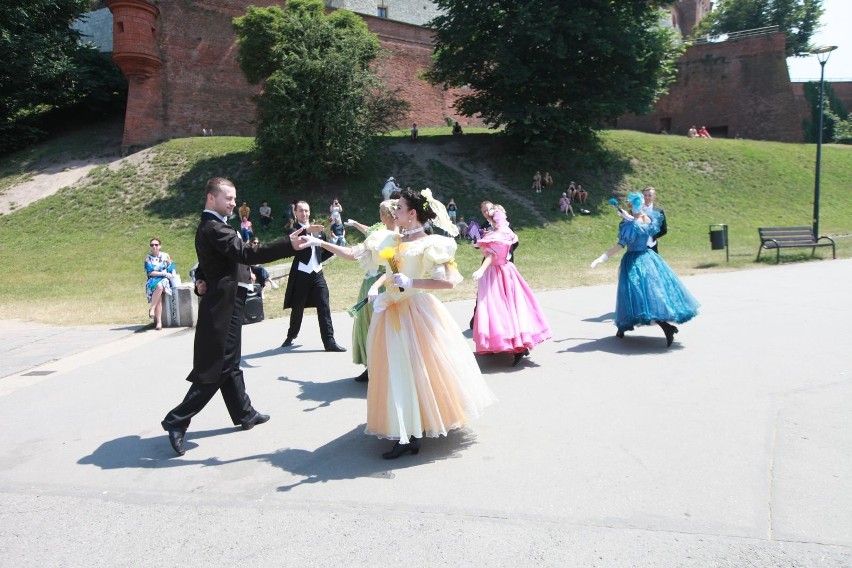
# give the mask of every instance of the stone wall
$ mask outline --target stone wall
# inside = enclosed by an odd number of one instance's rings
[[[431,0],[326,0],[326,5],[332,8],[343,8],[366,16],[377,16],[379,6],[384,7],[387,11],[387,19],[422,26],[426,24],[441,12]]]
[[[253,136],[255,129],[256,105],[254,99],[260,87],[247,84],[236,62],[237,45],[231,19],[244,13],[248,5],[266,6],[280,3],[274,0],[175,0],[154,3],[143,0],[109,0],[108,4],[114,15],[115,60],[131,80],[123,145],[125,149],[152,144],[169,138],[201,135],[202,129],[212,130],[215,135]],[[432,86],[417,77],[429,64],[432,48],[432,33],[422,27],[363,15],[369,28],[377,34],[388,55],[378,62],[379,73],[392,88],[399,88],[403,97],[411,103],[411,112],[403,127],[415,121],[420,126],[445,125],[444,116],[456,117],[451,108],[454,94]],[[138,72],[141,63],[147,63],[145,73]],[[462,124],[471,124],[470,120],[462,119]]]
[[[685,134],[691,125],[706,126],[714,136],[733,138],[737,136],[750,139],[798,142],[803,140],[799,108],[790,83],[785,54],[785,37],[782,32],[738,40],[691,46],[677,63],[678,80],[670,86],[670,92],[658,101],[651,113],[641,116],[627,116],[617,119],[618,128],[657,132],[662,129],[674,134]]]

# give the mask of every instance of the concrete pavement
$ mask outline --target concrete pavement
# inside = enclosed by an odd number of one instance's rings
[[[852,370],[849,290],[852,261],[840,259],[685,278],[685,283],[703,305],[699,317],[683,326],[669,350],[658,327],[639,328],[620,341],[611,322],[615,291],[614,285],[539,292],[555,336],[514,369],[508,356],[480,357],[479,364],[500,401],[468,428],[438,440],[426,439],[420,454],[386,462],[379,457],[391,443],[363,435],[366,387],[350,380],[361,371],[346,354],[323,353],[314,317],[307,317],[295,349],[280,349],[287,320],[270,320],[244,327],[244,364],[249,392],[257,408],[272,415],[271,421],[246,433],[230,425],[221,399],[215,399],[191,424],[185,457],[175,456],[158,421],[185,394],[192,353],[193,330],[135,333],[133,328],[69,331],[29,328],[29,343],[44,361],[6,363],[13,346],[2,328],[0,404],[0,560],[4,566],[206,566],[242,563],[288,566],[852,566]],[[351,321],[344,312],[333,314],[338,342],[349,347]],[[473,301],[447,303],[461,327],[466,329]],[[91,350],[70,340],[88,336]]]

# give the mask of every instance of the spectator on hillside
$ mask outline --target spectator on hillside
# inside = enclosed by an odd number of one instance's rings
[[[335,218],[329,228],[331,235],[331,243],[339,246],[346,246],[345,233],[345,227],[339,216]]]
[[[295,203],[290,203],[287,207],[285,214],[285,230],[289,231],[293,228],[295,219]]]
[[[341,223],[341,215],[343,211],[343,207],[337,198],[334,198],[331,204],[329,209],[331,218],[333,222]]]
[[[553,186],[554,181],[549,172],[545,172],[544,178],[543,179],[543,183],[545,188],[549,189]]]
[[[539,171],[536,171],[533,177],[532,189],[538,194],[542,193],[541,192],[542,187],[541,180],[542,182],[542,177]]]
[[[582,185],[578,184],[575,193],[576,199],[581,205],[585,205],[587,201],[589,194],[583,187]]]
[[[453,223],[456,223],[457,211],[457,205],[451,197],[446,206],[447,212],[450,219]]]
[[[268,229],[272,219],[271,215],[272,211],[267,201],[263,201],[261,206],[259,209],[260,219],[261,225],[264,230]]]
[[[474,217],[471,221],[468,226],[467,237],[475,244],[481,237],[481,230],[479,224]]]
[[[249,242],[254,236],[253,227],[252,223],[248,217],[243,217],[241,221],[240,230],[240,234],[244,242]]]
[[[416,142],[418,138],[418,135],[419,131],[416,123],[413,123],[410,136],[412,142]]]
[[[382,194],[383,200],[387,200],[392,199],[391,193],[401,191],[401,189],[396,183],[394,177],[390,176],[385,183],[382,190]]]
[[[691,138],[698,138],[699,136],[698,131],[695,126],[696,125],[694,125],[689,128],[688,133],[688,137]]]
[[[575,215],[571,203],[571,201],[567,193],[563,193],[559,201],[559,208],[560,212],[566,214],[570,211],[573,217]]]
[[[469,239],[468,232],[469,228],[468,224],[464,221],[464,217],[459,215],[456,225],[459,231],[459,238]]]
[[[459,136],[463,134],[462,128],[459,122],[455,120],[455,122],[452,129],[452,134],[455,136]]]
[[[241,205],[238,210],[241,221],[244,218],[249,220],[250,216],[251,210],[246,201],[243,201]]]
[[[705,126],[702,126],[698,131],[698,133],[699,137],[704,138],[710,139],[711,137],[708,131]]]
[[[566,192],[570,200],[574,201],[575,199],[576,201],[576,185],[574,181],[572,180],[569,184],[568,188],[567,188]]]

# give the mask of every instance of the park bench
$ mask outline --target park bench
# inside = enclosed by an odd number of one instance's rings
[[[836,258],[835,243],[831,238],[824,236],[816,238],[811,227],[805,226],[795,227],[763,227],[758,229],[761,242],[756,260],[760,260],[761,251],[768,249],[776,249],[776,263],[780,262],[780,249],[788,248],[811,247],[813,256],[816,247],[831,246],[833,258]]]

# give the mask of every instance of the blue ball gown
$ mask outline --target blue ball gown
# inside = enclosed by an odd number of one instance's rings
[[[638,220],[630,221],[622,221],[619,227],[618,243],[627,249],[622,258],[619,271],[615,324],[620,332],[632,330],[636,325],[649,325],[658,321],[681,323],[688,321],[697,315],[700,304],[690,293],[675,274],[658,254],[647,247],[648,237],[656,233],[661,219],[659,215],[651,213],[651,223],[643,223]]]

